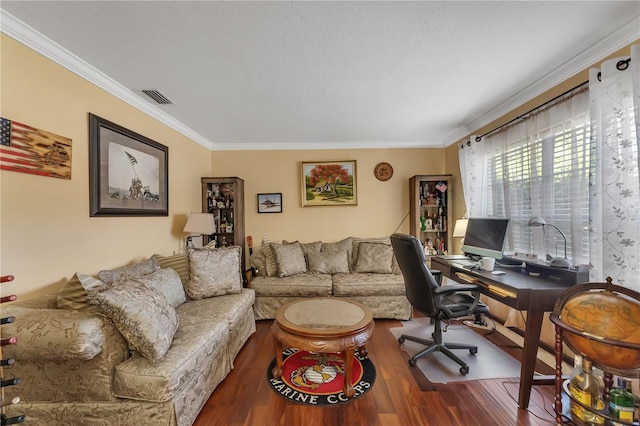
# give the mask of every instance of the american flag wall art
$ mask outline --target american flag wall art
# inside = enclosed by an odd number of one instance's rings
[[[4,170],[65,179],[71,179],[71,165],[72,143],[71,139],[4,118],[0,118],[0,131],[1,135],[0,146],[0,169]]]

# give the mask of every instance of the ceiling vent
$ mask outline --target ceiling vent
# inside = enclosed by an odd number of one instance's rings
[[[159,104],[166,105],[172,104],[174,103],[159,91],[160,90],[154,89],[143,89],[141,91],[152,99],[157,103]]]

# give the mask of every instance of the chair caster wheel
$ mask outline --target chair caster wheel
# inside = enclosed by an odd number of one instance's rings
[[[460,371],[461,375],[467,375],[469,372],[469,367],[467,366],[463,366],[465,367],[461,367],[459,371]]]
[[[410,359],[409,359],[408,363],[411,367],[415,367],[416,365],[416,361],[412,358]]]
[[[398,337],[398,342],[402,344],[403,343],[405,342],[405,339],[401,337],[399,339]]]
[[[473,348],[475,349],[469,349],[470,354],[474,355],[477,354],[477,348]]]

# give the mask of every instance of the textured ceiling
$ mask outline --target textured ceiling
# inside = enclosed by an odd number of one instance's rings
[[[149,113],[170,118],[169,124],[211,149],[260,149],[447,146],[532,98],[640,36],[640,1],[415,2],[340,2],[86,1],[2,1],[2,31],[51,57],[64,59],[66,66],[99,83]],[[139,90],[158,89],[175,104],[156,105]]]

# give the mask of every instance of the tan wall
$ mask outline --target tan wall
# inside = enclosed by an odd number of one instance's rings
[[[0,172],[0,275],[15,275],[15,282],[0,286],[3,295],[16,294],[25,298],[54,291],[75,272],[94,274],[101,269],[116,267],[145,258],[155,253],[169,254],[180,249],[184,236],[182,232],[187,212],[200,210],[200,177],[211,173],[210,151],[203,147],[3,34],[1,40],[1,116],[72,139],[72,180],[65,180],[5,171]],[[88,150],[88,112],[93,113],[152,139],[169,147],[169,217],[125,217],[121,218],[89,217]]]
[[[223,151],[213,152],[213,176],[237,176],[245,179],[246,225],[246,234],[253,237],[255,248],[259,247],[262,238],[296,240],[307,242],[319,240],[333,242],[348,236],[370,237],[390,235],[402,223],[398,231],[409,233],[409,218],[403,220],[409,211],[409,177],[418,174],[441,174],[446,172],[443,149],[369,149],[365,150],[303,150],[281,151]],[[324,161],[338,161],[357,160],[357,178],[358,206],[301,207],[301,162]],[[257,193],[283,193],[283,214],[257,214]],[[382,161],[390,162],[394,169],[394,176],[386,182],[377,181],[373,173],[374,166]]]

